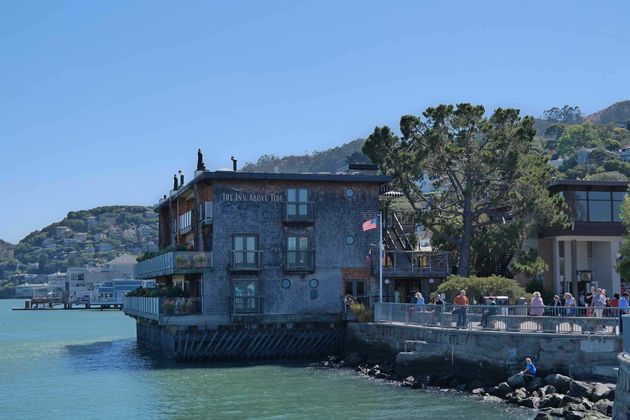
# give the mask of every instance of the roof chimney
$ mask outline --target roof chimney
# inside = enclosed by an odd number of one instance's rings
[[[231,158],[233,165],[233,171],[236,172],[237,170],[237,159],[234,158],[234,156],[231,156]]]

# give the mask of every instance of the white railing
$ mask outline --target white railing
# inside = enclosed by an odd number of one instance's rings
[[[123,300],[123,310],[125,314],[155,320],[159,320],[160,310],[160,297],[133,297],[125,296]]]
[[[212,267],[212,252],[173,251],[158,255],[135,264],[134,269],[134,277],[137,279],[147,279],[181,273],[191,273],[206,270]]]
[[[445,328],[461,328],[471,330],[491,330],[521,332],[567,333],[582,334],[593,333],[615,335],[617,331],[623,311],[615,308],[555,307],[532,307],[524,305],[469,305],[464,307],[450,304],[444,305],[437,305],[429,304],[425,305],[390,303],[375,303],[375,322],[393,322]]]

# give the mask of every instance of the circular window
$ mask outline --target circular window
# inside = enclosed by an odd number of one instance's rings
[[[351,188],[346,188],[345,191],[345,196],[348,198],[352,198],[354,194],[353,189]]]
[[[314,278],[309,281],[309,286],[314,289],[318,287],[319,283],[320,282],[316,279]]]
[[[284,289],[289,289],[291,285],[291,281],[288,279],[283,279],[281,282],[281,287]]]
[[[348,245],[352,245],[354,242],[354,237],[350,235],[346,237],[346,244]]]

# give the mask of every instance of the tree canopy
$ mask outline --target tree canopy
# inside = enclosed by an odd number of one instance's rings
[[[555,122],[558,122],[568,124],[578,124],[584,121],[584,118],[580,109],[578,106],[572,106],[566,105],[561,108],[557,107],[554,107],[544,111],[543,115],[543,119]]]
[[[545,157],[535,152],[533,118],[529,117],[521,118],[515,109],[498,109],[486,119],[484,107],[464,103],[456,106],[444,105],[426,109],[421,117],[410,115],[402,116],[400,123],[401,138],[397,136],[387,127],[376,127],[365,143],[363,150],[386,173],[394,176],[396,186],[404,193],[415,212],[417,222],[431,230],[435,241],[442,247],[456,252],[458,260],[458,275],[467,276],[473,263],[479,263],[481,270],[473,270],[478,273],[494,271],[492,265],[507,259],[519,252],[522,242],[537,224],[554,225],[567,223],[567,217],[561,210],[562,198],[548,194],[547,186],[550,181],[550,168]],[[419,184],[424,174],[428,174],[436,191],[426,193],[421,192]],[[492,251],[491,237],[504,242],[507,234],[508,241]]]

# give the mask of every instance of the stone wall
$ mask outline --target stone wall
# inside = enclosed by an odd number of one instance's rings
[[[562,373],[578,379],[595,379],[616,381],[617,356],[622,346],[620,338],[613,336],[512,333],[505,332],[456,330],[404,325],[349,323],[346,332],[345,353],[357,351],[367,357],[395,362],[397,373],[401,375],[444,374],[455,374],[464,380],[502,381],[508,376],[523,369],[525,357],[531,357],[542,375],[550,373]]]
[[[630,354],[624,352],[618,355],[619,363],[619,370],[613,410],[613,420],[625,420],[630,418]]]

